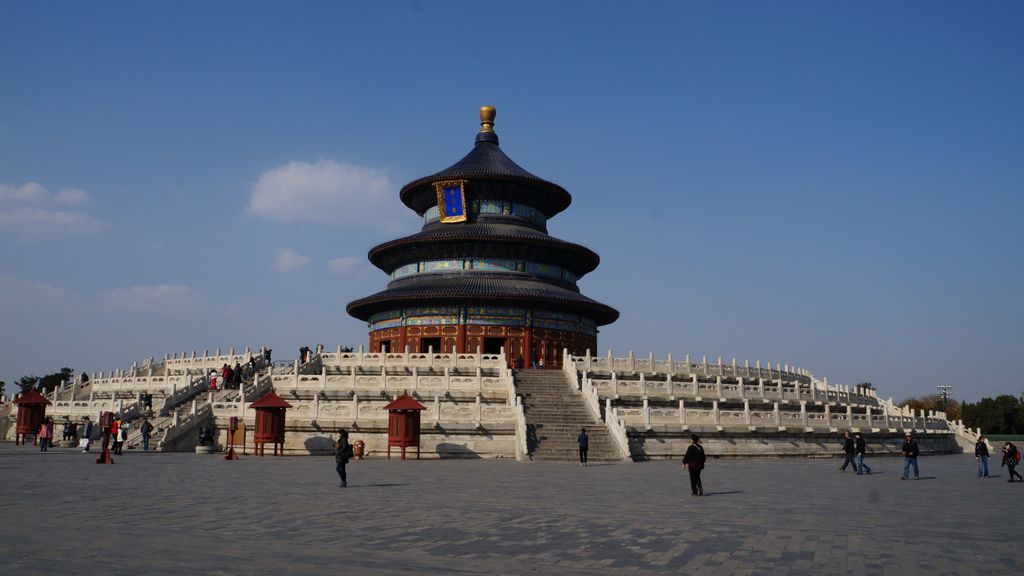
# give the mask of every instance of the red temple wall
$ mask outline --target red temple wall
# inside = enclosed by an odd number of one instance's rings
[[[589,348],[592,354],[596,353],[596,336],[581,333],[536,327],[476,325],[438,325],[394,327],[369,332],[369,346],[371,352],[382,352],[382,344],[387,344],[387,351],[404,352],[407,346],[410,352],[426,352],[428,347],[433,344],[435,352],[450,352],[453,347],[460,353],[488,352],[488,344],[503,346],[510,365],[514,364],[519,357],[523,358],[524,366],[529,367],[532,361],[543,359],[545,368],[561,368],[561,350],[566,347],[573,355],[584,355]]]

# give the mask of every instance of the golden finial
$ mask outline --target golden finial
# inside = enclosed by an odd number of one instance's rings
[[[494,107],[488,106],[482,106],[480,110],[481,128],[480,132],[486,133],[493,132],[493,128],[496,111]]]

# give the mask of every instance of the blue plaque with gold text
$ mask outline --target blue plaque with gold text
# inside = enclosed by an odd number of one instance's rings
[[[437,196],[440,214],[440,221],[443,223],[454,223],[466,221],[465,180],[457,180],[453,181],[444,181],[434,183]]]

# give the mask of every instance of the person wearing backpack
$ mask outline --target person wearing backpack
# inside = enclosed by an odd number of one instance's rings
[[[340,478],[340,487],[347,487],[347,482],[346,464],[353,455],[353,449],[351,445],[348,441],[348,432],[344,429],[338,429],[339,438],[336,444],[335,449],[336,471]]]
[[[706,457],[704,449],[701,445],[699,436],[695,434],[691,436],[691,444],[684,455],[682,466],[688,470],[690,479],[692,494],[695,496],[703,496],[704,494],[700,475],[705,465]]]
[[[1024,481],[1024,478],[1015,469],[1021,459],[1021,454],[1014,444],[1010,442],[1006,442],[1002,450],[1003,453],[1002,466],[1006,466],[1009,472],[1010,477],[1008,482],[1014,482],[1015,477],[1019,479],[1018,481]]]

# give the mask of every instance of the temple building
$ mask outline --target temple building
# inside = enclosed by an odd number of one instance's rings
[[[578,280],[598,267],[600,257],[588,248],[548,235],[547,222],[570,206],[571,196],[564,188],[527,172],[502,152],[494,126],[495,108],[485,106],[480,109],[481,128],[471,152],[449,168],[406,184],[400,191],[400,200],[425,220],[421,232],[378,245],[369,251],[369,261],[392,278],[384,291],[348,303],[347,313],[368,323],[370,351],[444,351],[498,353],[503,347],[508,362],[559,367],[564,347],[572,354],[596,353],[598,328],[618,319],[618,311],[579,293]]]

